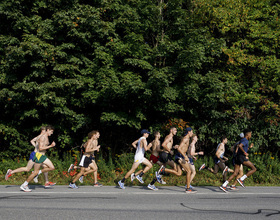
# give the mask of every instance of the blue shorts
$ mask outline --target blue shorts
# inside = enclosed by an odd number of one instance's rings
[[[29,160],[33,160],[34,156],[35,156],[36,152],[33,151],[30,155]]]
[[[179,161],[180,159],[184,160],[184,156],[180,153],[177,153],[175,156],[175,163],[180,164]]]
[[[214,159],[214,163],[217,164],[220,162],[220,158],[219,160],[216,156]]]
[[[193,158],[191,157],[189,157],[189,164],[194,165]]]

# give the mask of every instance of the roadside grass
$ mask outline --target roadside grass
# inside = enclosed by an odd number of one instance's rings
[[[279,158],[274,156],[270,153],[263,154],[259,153],[250,154],[250,160],[254,163],[258,170],[244,182],[246,186],[280,186],[280,173]],[[109,159],[104,159],[101,152],[96,156],[96,160],[98,167],[98,181],[104,185],[116,185],[119,180],[123,178],[127,171],[129,171],[132,165],[134,158],[134,153],[115,154],[113,158],[109,152]],[[55,155],[50,155],[49,158],[53,163],[56,169],[53,171],[49,172],[49,180],[55,182],[59,185],[67,185],[80,170],[75,170],[68,173],[67,171],[71,163],[77,165],[80,159],[78,151],[72,151],[65,154],[62,161]],[[222,171],[220,171],[215,175],[206,170],[198,171],[199,167],[205,162],[209,167],[214,167],[214,162],[212,157],[204,156],[195,161],[196,171],[196,176],[191,184],[194,186],[218,186],[222,184]],[[21,185],[27,178],[31,172],[24,172],[15,174],[10,177],[8,181],[5,181],[5,176],[7,169],[15,169],[26,165],[28,161],[25,157],[23,158],[17,158],[16,160],[8,159],[3,159],[0,165],[0,185]],[[162,176],[169,186],[185,186],[186,182],[186,175],[183,171],[183,175],[179,177],[170,174]],[[154,178],[155,172],[159,169],[159,165],[155,164],[143,177],[146,186]],[[78,185],[92,185],[94,182],[93,174],[85,176],[83,184],[77,182]],[[132,184],[129,177],[124,184],[128,186],[137,185],[142,185],[136,179]],[[39,185],[44,184],[44,175],[39,175]],[[230,161],[226,164],[233,169],[230,158]],[[148,152],[145,158],[149,158],[150,154]],[[137,170],[144,168],[141,164]],[[245,166],[244,173],[248,170]],[[35,184],[33,181],[31,184]]]

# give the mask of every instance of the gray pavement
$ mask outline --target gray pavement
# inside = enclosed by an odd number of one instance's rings
[[[123,190],[117,187],[111,186],[105,186],[98,188],[90,186],[83,186],[75,190],[68,188],[68,186],[56,186],[45,190],[43,186],[35,185],[30,185],[32,192],[29,193],[20,191],[19,186],[10,185],[12,186],[0,185],[0,219],[108,219],[183,219],[202,220],[223,219],[244,219],[248,220],[253,219],[280,219],[280,187],[249,187],[243,188],[239,187],[240,190],[227,193],[222,192],[218,187],[202,186],[196,188],[197,194],[186,194],[183,187],[175,186],[171,187],[167,186],[159,186],[159,191],[152,191],[145,187],[132,186]]]

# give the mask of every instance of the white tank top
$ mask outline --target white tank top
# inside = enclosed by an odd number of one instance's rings
[[[140,147],[140,143],[142,139],[145,139],[146,143],[147,144],[146,138],[145,137],[141,137],[138,141],[136,150],[136,154],[134,155],[140,155],[144,157],[145,150],[144,147]]]

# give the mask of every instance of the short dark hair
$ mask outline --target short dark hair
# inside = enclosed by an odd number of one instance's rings
[[[46,130],[46,126],[41,126],[40,130],[42,130],[40,131]]]
[[[52,125],[48,125],[48,127],[47,125],[45,129],[48,130],[53,130],[54,132],[54,127]]]
[[[225,135],[223,135],[221,139],[221,142],[228,137]]]
[[[158,135],[160,132],[159,131],[155,131],[154,134],[154,136]]]
[[[245,136],[249,133],[253,131],[250,129],[245,129],[243,133],[244,133],[244,137]]]

